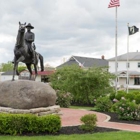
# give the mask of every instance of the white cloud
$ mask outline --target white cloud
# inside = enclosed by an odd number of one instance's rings
[[[10,35],[8,35],[0,34],[0,43],[3,42],[15,42],[15,37]]]

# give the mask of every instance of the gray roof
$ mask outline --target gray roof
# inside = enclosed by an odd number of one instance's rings
[[[86,57],[76,56],[72,56],[68,61],[58,66],[57,68],[62,67],[68,65],[76,64],[77,65],[82,65],[82,66],[87,68],[96,66],[99,67],[108,66],[108,61],[104,59],[92,58]]]
[[[129,61],[140,61],[140,52],[130,52],[129,51],[128,56]],[[126,61],[127,59],[127,54],[128,53],[117,56],[117,60],[120,61]],[[108,61],[115,61],[115,57],[108,59]]]

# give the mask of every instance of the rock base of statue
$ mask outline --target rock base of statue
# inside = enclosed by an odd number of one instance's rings
[[[56,114],[61,115],[62,113],[60,111],[60,106],[56,105],[48,107],[33,108],[31,109],[17,109],[6,107],[0,107],[0,112],[3,113],[20,114],[33,114],[39,116],[41,116],[51,114]]]
[[[56,101],[56,93],[55,91],[49,84],[38,82],[26,80],[19,80],[15,81],[8,81],[0,82],[0,106],[2,107],[6,107],[16,109],[28,109],[44,107],[54,106]]]

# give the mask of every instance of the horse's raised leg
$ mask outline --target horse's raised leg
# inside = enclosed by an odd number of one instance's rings
[[[30,81],[32,77],[32,73],[31,64],[27,64],[26,62],[27,69],[28,69],[30,73],[29,79]]]

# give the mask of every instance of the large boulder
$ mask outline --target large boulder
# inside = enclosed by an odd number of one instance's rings
[[[17,109],[28,109],[42,107],[46,107],[55,105],[56,99],[56,93],[54,89],[48,84],[43,83],[39,82],[24,80],[20,80],[16,81],[8,81],[0,82],[0,106],[5,107],[9,107]]]

